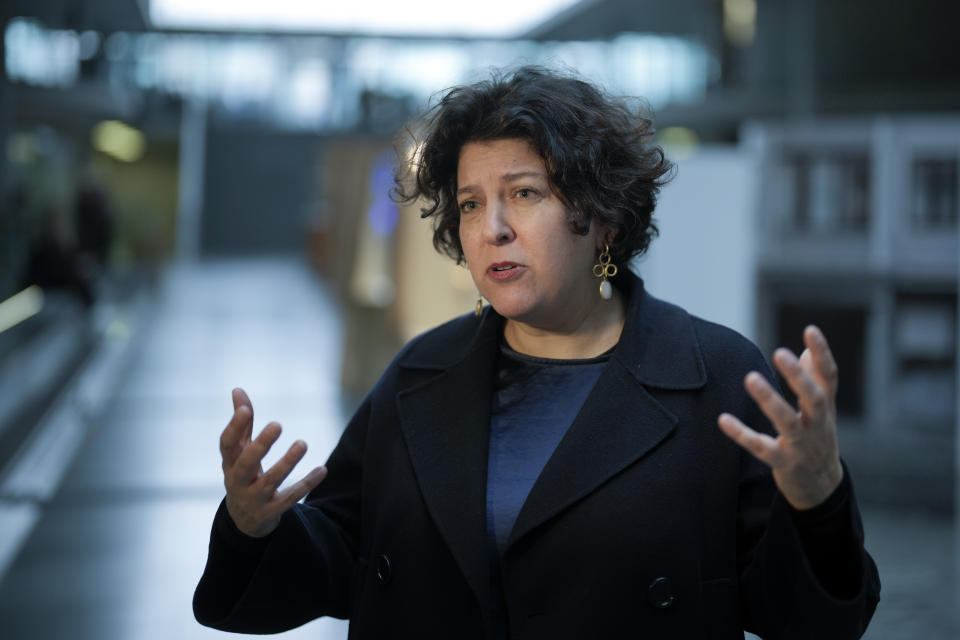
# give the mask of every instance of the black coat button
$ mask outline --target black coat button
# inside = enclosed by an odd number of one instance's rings
[[[378,581],[382,585],[386,585],[391,580],[392,574],[392,566],[389,558],[386,554],[382,554],[377,557],[376,564],[376,573]]]
[[[666,608],[672,605],[676,598],[672,584],[668,577],[658,577],[649,585],[648,592],[648,602],[654,607],[662,609]]]

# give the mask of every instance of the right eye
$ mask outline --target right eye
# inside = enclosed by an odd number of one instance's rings
[[[465,213],[476,210],[479,206],[476,201],[468,200],[469,201],[464,201],[459,204],[459,208],[461,213]]]

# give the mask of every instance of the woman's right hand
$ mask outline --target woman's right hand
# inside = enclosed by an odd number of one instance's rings
[[[275,422],[270,423],[252,440],[253,420],[253,408],[247,395],[241,388],[232,391],[234,415],[219,438],[226,491],[226,508],[237,528],[246,535],[254,537],[266,536],[278,526],[283,513],[307,494],[325,478],[327,471],[323,466],[315,468],[299,481],[279,492],[278,488],[305,454],[307,449],[306,443],[301,440],[295,441],[281,459],[264,473],[262,459],[279,437],[282,428]]]

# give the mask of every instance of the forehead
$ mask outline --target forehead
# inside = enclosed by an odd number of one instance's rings
[[[519,172],[530,172],[545,173],[545,164],[543,159],[525,139],[510,138],[487,141],[469,141],[460,148],[457,177],[460,185],[467,181],[489,177],[498,178]]]

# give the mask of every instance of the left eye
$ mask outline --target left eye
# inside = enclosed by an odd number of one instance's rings
[[[532,189],[526,188],[517,190],[517,196],[525,199],[531,197],[534,193]]]

